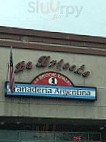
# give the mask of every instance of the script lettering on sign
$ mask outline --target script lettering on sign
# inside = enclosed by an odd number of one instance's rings
[[[62,59],[58,60],[60,61],[55,60],[51,60],[50,62],[50,56],[41,56],[38,60],[36,64],[36,67],[42,68],[46,67],[50,68],[55,66],[57,70],[61,70],[61,69],[65,70],[69,70],[69,71],[74,73],[75,74],[82,75],[84,77],[88,77],[90,75],[90,71],[85,71],[85,65],[82,65],[78,67],[74,64],[73,65],[69,65],[71,64],[67,62],[68,63],[64,63],[64,60]],[[18,63],[15,67],[15,73],[17,73],[26,69],[32,69],[33,65],[31,61],[28,61],[26,64],[25,61],[22,61]]]

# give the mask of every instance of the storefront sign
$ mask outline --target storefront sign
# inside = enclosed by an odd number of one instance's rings
[[[50,68],[55,67],[57,71],[58,70],[62,70],[61,69],[65,70],[69,70],[70,72],[74,72],[76,74],[82,75],[84,77],[88,77],[90,75],[90,71],[85,71],[85,65],[81,65],[78,67],[74,64],[70,65],[70,63],[68,62],[66,63],[65,64],[63,59],[59,60],[61,61],[54,60],[50,60],[50,56],[41,56],[38,60],[36,64],[36,67],[42,68],[47,67],[50,69]],[[26,64],[25,61],[22,61],[18,63],[15,67],[15,73],[17,73],[26,69],[32,69],[33,65],[34,64],[30,61],[29,60]]]
[[[13,93],[12,94],[9,88],[9,82],[6,82],[6,96],[26,96],[43,97],[62,98],[80,99],[89,100],[96,100],[96,88],[94,87],[78,87],[74,86],[72,82],[65,76],[59,73],[53,72],[47,72],[38,76],[30,83],[15,83],[15,92]]]

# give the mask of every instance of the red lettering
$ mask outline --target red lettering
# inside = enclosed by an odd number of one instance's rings
[[[39,58],[37,63],[36,66],[39,67],[47,67],[48,63],[50,59],[50,56],[43,56]]]
[[[84,70],[85,65],[81,65],[83,66],[80,66],[80,69]]]
[[[53,67],[56,63],[57,61],[56,60],[52,60],[49,65],[48,67]]]
[[[86,71],[84,72],[85,65],[81,65],[77,70],[76,65],[69,66],[71,65],[68,63],[68,62],[64,64],[63,59],[61,59],[58,63],[57,60],[54,60],[50,61],[50,56],[41,56],[38,60],[37,64],[35,65],[38,67],[48,67],[46,66],[51,67],[52,67],[56,65],[57,69],[61,69],[62,68],[66,70],[66,69],[70,69],[68,70],[71,71],[75,73],[83,76],[84,77],[88,77],[90,75],[90,71]],[[32,69],[32,62],[30,61],[26,64],[25,65],[25,61],[22,61],[18,63],[15,67],[15,73],[22,71],[26,68],[27,69]]]
[[[81,75],[84,77],[88,77],[90,74],[90,72],[88,71],[85,72]]]
[[[32,62],[30,60],[26,65],[26,69],[32,69]]]
[[[73,65],[69,67],[70,72],[71,71],[74,71],[76,67],[76,65]]]
[[[81,65],[83,66],[79,66],[81,67],[77,69],[74,73],[79,74],[79,75],[83,73],[85,65]]]
[[[69,67],[69,63],[65,63],[67,64],[64,64],[63,69],[68,69]]]
[[[15,72],[16,73],[24,70],[25,68],[25,61],[22,61],[20,62],[16,65],[14,73]]]
[[[61,59],[57,64],[57,69],[61,69],[63,63],[63,59]]]

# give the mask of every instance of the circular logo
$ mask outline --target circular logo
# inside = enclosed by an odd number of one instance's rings
[[[58,82],[56,78],[52,77],[51,78],[50,77],[48,81],[50,85],[56,85]]]

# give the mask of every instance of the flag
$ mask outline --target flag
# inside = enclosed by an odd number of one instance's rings
[[[15,88],[15,79],[14,74],[13,61],[12,48],[11,46],[10,53],[10,61],[9,65],[10,75],[10,82],[8,83],[10,83],[9,87],[12,93],[14,92]]]

